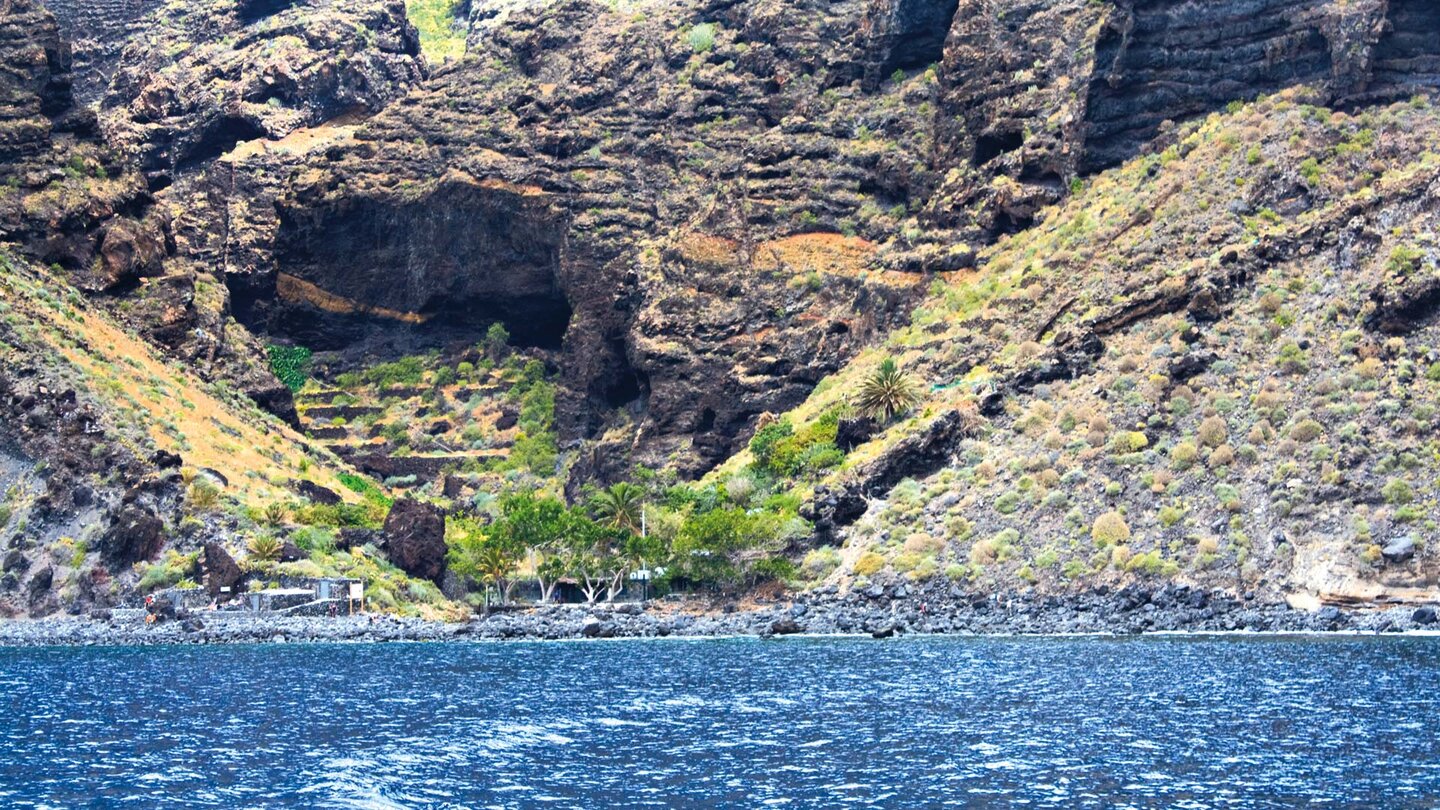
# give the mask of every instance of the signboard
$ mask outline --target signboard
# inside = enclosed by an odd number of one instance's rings
[[[351,583],[349,586],[349,598],[357,600],[363,598],[363,583]]]

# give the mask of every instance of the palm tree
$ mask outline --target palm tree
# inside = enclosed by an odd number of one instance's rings
[[[635,534],[641,533],[644,491],[640,486],[626,482],[620,482],[596,494],[592,507],[598,523]]]
[[[475,568],[479,579],[486,587],[487,594],[492,585],[495,589],[501,605],[508,603],[512,583],[510,576],[515,567],[515,560],[496,544],[487,544],[479,550],[475,560]]]
[[[861,383],[857,404],[862,413],[884,423],[914,407],[920,402],[921,396],[915,381],[900,370],[893,358],[886,358],[880,365],[878,369]]]
[[[270,534],[257,534],[248,541],[248,550],[252,559],[262,562],[271,562],[279,559],[283,550],[283,545],[279,539]]]

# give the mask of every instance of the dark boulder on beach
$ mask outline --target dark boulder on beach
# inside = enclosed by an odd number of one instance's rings
[[[410,499],[400,499],[394,503],[383,526],[384,550],[391,561],[409,575],[430,580],[438,585],[442,583],[446,562],[445,515],[438,507]]]
[[[225,548],[216,541],[206,542],[203,558],[204,586],[212,598],[218,597],[223,593],[235,594],[243,577],[243,573],[238,564]]]
[[[770,626],[770,632],[775,635],[789,635],[801,633],[805,630],[794,618],[783,618],[773,622]]]

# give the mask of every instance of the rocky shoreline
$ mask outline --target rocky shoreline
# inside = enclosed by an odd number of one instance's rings
[[[251,613],[205,612],[153,624],[117,614],[0,622],[0,646],[62,646],[300,642],[314,643],[612,638],[819,635],[863,635],[882,639],[905,634],[995,635],[1006,634],[1051,635],[1085,633],[1126,635],[1153,632],[1337,632],[1390,633],[1438,628],[1434,606],[1394,606],[1382,609],[1350,610],[1328,607],[1312,612],[1294,610],[1283,604],[1172,585],[1152,590],[1138,587],[1063,596],[1015,595],[1005,598],[960,593],[957,589],[896,584],[842,594],[825,590],[803,593],[784,603],[743,610],[730,606],[700,612],[663,600],[646,604],[558,605],[495,612],[458,624],[377,615],[335,618],[272,616]]]

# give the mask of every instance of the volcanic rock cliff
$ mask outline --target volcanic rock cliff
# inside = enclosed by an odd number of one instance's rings
[[[463,60],[428,63],[402,0],[208,0],[182,4],[0,0],[0,234],[38,289],[53,279],[208,384],[232,385],[281,419],[299,425],[291,390],[272,374],[264,343],[373,359],[476,345],[496,322],[558,377],[559,467],[571,490],[645,466],[720,479],[742,470],[753,431],[785,411],[801,425],[842,400],[884,349],[934,389],[914,420],[856,430],[841,468],[797,488],[817,529],[805,548],[847,541],[850,558],[875,545],[882,577],[955,562],[957,581],[1066,583],[1136,575],[1127,555],[1174,558],[1200,535],[1232,545],[1200,551],[1216,580],[1255,582],[1257,561],[1299,566],[1269,582],[1307,580],[1340,592],[1384,574],[1406,587],[1433,575],[1433,554],[1424,551],[1404,576],[1373,567],[1377,532],[1404,532],[1412,514],[1376,495],[1420,441],[1408,427],[1384,438],[1385,454],[1366,455],[1344,443],[1371,423],[1319,411],[1337,403],[1290,403],[1338,439],[1307,450],[1312,469],[1281,476],[1287,513],[1312,517],[1322,504],[1364,504],[1369,563],[1327,543],[1298,543],[1260,469],[1290,469],[1249,434],[1267,428],[1226,410],[1243,396],[1265,398],[1269,433],[1291,430],[1271,395],[1291,379],[1227,371],[1263,341],[1293,342],[1316,380],[1358,362],[1429,364],[1434,248],[1410,222],[1429,222],[1432,170],[1422,132],[1433,131],[1423,99],[1440,87],[1440,14],[1425,0],[544,0],[460,2],[451,31],[468,31]],[[1000,538],[1013,519],[976,511],[993,494],[959,487],[1009,472],[1025,504],[1037,509],[1073,470],[1108,481],[1068,524],[1033,515],[1048,537],[1069,537],[1107,497],[1112,511],[1173,509],[1216,517],[1261,510],[1263,527],[1160,528],[1102,567],[1096,548],[1081,556]],[[1172,454],[1210,416],[1228,420],[1223,441],[1197,440],[1227,480],[1209,483],[1204,507],[1152,501],[1191,498],[1155,469],[1141,486],[1106,464],[1155,465],[1153,444]],[[1059,396],[1089,403],[1083,438],[1029,415]],[[1401,408],[1426,393],[1368,364],[1363,374]],[[31,464],[61,452],[16,428],[0,428]],[[975,468],[1012,427],[1017,449],[995,473]],[[1147,444],[1107,454],[1121,424]],[[950,538],[940,545],[901,538],[904,524]],[[34,393],[7,368],[0,378],[21,402]],[[935,492],[923,504],[907,494],[918,479]],[[1251,305],[1266,309],[1270,327],[1252,324]],[[833,575],[853,583],[856,558]],[[1319,338],[1359,330],[1341,346]],[[130,455],[151,465],[140,438]]]
[[[406,313],[434,324],[510,315],[511,330],[532,344],[564,346],[562,424],[571,438],[593,437],[615,424],[617,409],[630,408],[641,416],[619,441],[650,463],[679,455],[682,468],[700,472],[732,452],[761,413],[791,407],[824,375],[908,310],[904,281],[865,270],[952,270],[970,265],[977,246],[1028,226],[1039,207],[1062,199],[1074,179],[1123,161],[1182,121],[1286,86],[1310,85],[1320,103],[1350,104],[1403,97],[1435,84],[1423,38],[1408,33],[1428,20],[1414,3],[1020,3],[876,2],[633,4],[622,9],[582,2],[532,4],[491,23],[497,4],[473,5],[469,57],[355,131],[317,131],[304,164],[274,189],[275,206],[240,203],[251,216],[230,240],[246,260],[226,270],[250,326],[302,341],[351,340],[358,334],[353,312]],[[240,179],[283,172],[269,152],[228,164]],[[346,300],[346,324],[317,327],[317,295]],[[794,278],[823,266],[814,296]]]

